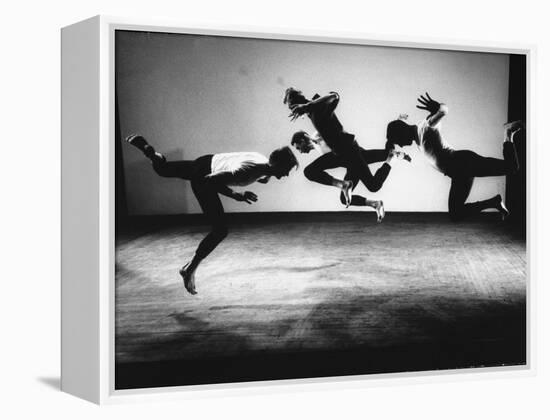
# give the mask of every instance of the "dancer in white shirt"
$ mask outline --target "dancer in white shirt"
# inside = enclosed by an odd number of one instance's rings
[[[296,158],[289,147],[283,147],[272,152],[268,159],[260,153],[252,152],[224,153],[202,156],[194,160],[186,160],[169,162],[162,154],[157,152],[141,135],[130,135],[126,141],[143,152],[146,157],[151,160],[155,172],[162,177],[179,178],[190,181],[193,192],[203,212],[211,223],[211,231],[200,243],[191,261],[178,270],[183,279],[186,290],[191,294],[196,294],[195,281],[195,273],[201,261],[211,253],[228,234],[224,210],[218,194],[222,194],[235,200],[251,204],[257,200],[257,195],[250,191],[246,191],[242,193],[233,191],[230,186],[247,186],[255,182],[267,183],[271,175],[278,179],[289,175],[291,169],[299,166]]]
[[[480,212],[485,209],[493,208],[499,211],[504,220],[509,214],[499,194],[489,199],[471,203],[465,203],[471,190],[475,177],[502,176],[512,174],[518,170],[518,162],[513,137],[516,132],[525,127],[521,121],[515,121],[504,125],[503,159],[490,158],[481,156],[470,150],[456,150],[445,142],[440,132],[440,123],[442,119],[448,112],[447,106],[434,100],[427,94],[419,98],[417,108],[428,111],[428,117],[417,125],[411,125],[401,120],[396,120],[389,123],[387,127],[387,145],[392,146],[397,144],[402,147],[416,144],[428,159],[436,170],[451,178],[451,184],[448,201],[449,214],[452,220],[460,220],[466,217]]]

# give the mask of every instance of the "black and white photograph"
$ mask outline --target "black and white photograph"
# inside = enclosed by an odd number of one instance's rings
[[[125,30],[114,31],[115,125],[115,212],[114,381],[116,390],[196,385],[522,366],[527,365],[527,181],[526,56],[521,54],[381,45]]]

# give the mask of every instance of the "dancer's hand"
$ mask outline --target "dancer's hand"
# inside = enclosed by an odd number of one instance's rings
[[[243,193],[236,193],[234,197],[236,201],[242,201],[246,202],[250,204],[257,201],[257,195],[250,191],[246,191]]]
[[[308,112],[308,104],[298,104],[300,105],[296,105],[291,108],[291,114],[289,114],[289,118],[293,121],[294,121],[299,117]]]
[[[393,158],[400,159],[402,159],[408,162],[411,162],[412,160],[410,155],[400,150],[397,150],[395,147],[389,150],[387,162],[389,163]]]
[[[417,100],[421,105],[419,105],[415,106],[419,109],[425,110],[429,112],[431,116],[432,115],[438,112],[440,108],[440,103],[432,99],[428,93],[427,92],[425,93],[426,97],[425,98],[422,94]]]

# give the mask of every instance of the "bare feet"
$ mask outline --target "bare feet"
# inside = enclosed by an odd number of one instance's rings
[[[179,274],[182,276],[185,288],[189,293],[193,295],[197,294],[197,292],[195,288],[195,275],[194,270],[190,270],[189,267],[190,263],[188,263],[179,270]]]
[[[518,120],[510,122],[504,124],[505,137],[505,141],[512,141],[513,135],[517,132],[522,129],[525,129],[525,125],[523,121],[519,120]]]
[[[506,207],[502,199],[501,195],[497,195],[495,199],[496,203],[496,207],[500,214],[503,221],[504,221],[509,217],[510,213],[508,209]]]
[[[135,134],[130,134],[130,135],[126,137],[125,141],[142,151],[145,151],[145,148],[149,145],[145,138],[139,135]]]
[[[130,134],[132,135],[127,136],[125,140],[130,144],[138,149],[144,153],[144,155],[154,162],[159,162],[166,161],[166,158],[160,153],[156,152],[152,146],[148,144],[147,140],[143,137],[135,134]]]
[[[343,181],[343,184],[341,188],[342,193],[344,196],[346,204],[346,208],[350,207],[351,201],[351,195],[353,187],[353,182],[349,180],[345,181]]]
[[[385,212],[384,205],[382,200],[378,201],[377,201],[374,207],[375,210],[377,215],[377,222],[380,223],[381,223],[385,216]]]

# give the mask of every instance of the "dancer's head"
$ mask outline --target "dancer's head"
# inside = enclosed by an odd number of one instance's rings
[[[386,136],[387,140],[386,146],[387,148],[392,147],[395,145],[403,146],[407,146],[412,144],[415,138],[415,126],[407,124],[406,122],[401,119],[399,119],[390,122],[387,126],[387,132]]]
[[[289,175],[291,169],[295,167],[298,168],[298,162],[295,156],[290,147],[286,146],[275,150],[270,154],[269,159],[269,163],[273,171],[273,175],[278,179]]]
[[[290,87],[286,89],[283,103],[285,104],[290,108],[294,107],[296,105],[307,103],[308,101],[301,91],[295,88],[291,87]]]
[[[308,153],[315,148],[311,137],[307,132],[303,131],[297,131],[292,137],[291,141],[291,145],[301,153]]]

